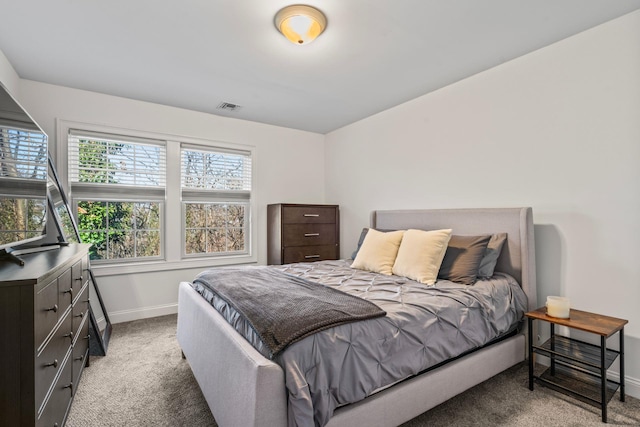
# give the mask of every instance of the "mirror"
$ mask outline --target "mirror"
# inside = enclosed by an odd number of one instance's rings
[[[11,253],[17,246],[29,243],[33,244],[44,237],[47,214],[47,192],[46,188],[48,143],[47,136],[13,98],[9,92],[0,84],[0,257],[24,265],[21,259]]]
[[[58,240],[59,244],[77,243],[81,241],[78,227],[71,210],[69,202],[60,183],[54,164],[49,154],[48,159],[49,164],[48,185],[48,197],[49,209],[55,219],[56,226],[58,233]],[[88,268],[89,280],[90,322],[90,355],[106,356],[112,326],[99,291],[96,280],[91,268]]]

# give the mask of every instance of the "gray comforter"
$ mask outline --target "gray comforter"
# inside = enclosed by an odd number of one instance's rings
[[[271,359],[292,343],[325,329],[347,323],[387,315],[376,304],[330,287],[275,269],[263,266],[246,266],[203,271],[198,275],[192,284],[197,292],[210,302],[214,294],[226,302],[249,322],[252,328],[269,350]]]
[[[472,287],[440,280],[432,288],[399,276],[387,276],[349,268],[350,260],[295,264],[273,267],[371,301],[387,312],[387,316],[343,325],[324,330],[301,340],[286,348],[275,360],[283,367],[288,395],[289,426],[302,426],[325,425],[337,407],[359,401],[370,395],[442,362],[484,345],[514,329],[522,318],[527,306],[526,295],[512,277],[498,273],[493,278],[479,281]],[[268,350],[253,331],[233,308],[220,299],[214,298],[209,302],[259,351],[267,356]]]

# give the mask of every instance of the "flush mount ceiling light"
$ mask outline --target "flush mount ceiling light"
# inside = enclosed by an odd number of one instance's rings
[[[285,37],[293,43],[301,45],[310,43],[322,33],[326,27],[327,23],[327,19],[321,11],[310,6],[302,5],[293,5],[282,8],[275,16],[275,26]]]

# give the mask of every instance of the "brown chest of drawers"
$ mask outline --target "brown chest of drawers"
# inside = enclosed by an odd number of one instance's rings
[[[88,255],[89,245],[71,245],[60,249],[20,256],[26,264],[22,267],[4,262],[0,263],[0,426],[63,426],[82,371],[87,362],[89,341]]]
[[[270,265],[338,259],[340,254],[339,239],[339,207],[335,205],[274,204],[267,206],[267,219],[268,261]]]

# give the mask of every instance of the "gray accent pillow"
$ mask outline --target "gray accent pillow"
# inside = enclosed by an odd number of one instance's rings
[[[485,278],[492,277],[503,246],[507,238],[507,233],[499,233],[491,236],[478,270],[478,277]]]
[[[448,280],[467,285],[473,285],[476,281],[478,276],[479,266],[492,235],[470,236],[466,236],[452,235],[450,240],[441,266],[438,274],[438,278]]]
[[[352,253],[351,257],[354,261],[357,255],[357,254],[360,249],[369,229],[370,228],[363,228],[357,244],[356,250]]]

